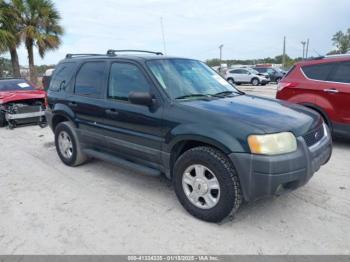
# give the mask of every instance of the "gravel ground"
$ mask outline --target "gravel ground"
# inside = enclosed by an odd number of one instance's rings
[[[163,177],[158,178],[150,177],[124,170],[105,162],[95,160],[83,166],[72,168],[66,166],[58,159],[53,142],[53,134],[49,128],[31,127],[19,127],[14,130],[0,129],[0,254],[180,254],[350,254],[350,144],[343,141],[335,141],[333,156],[329,163],[320,170],[307,185],[288,194],[244,205],[234,219],[218,224],[205,223],[190,216],[179,204],[169,182]],[[263,87],[240,86],[243,91],[259,95],[274,96],[275,85]]]

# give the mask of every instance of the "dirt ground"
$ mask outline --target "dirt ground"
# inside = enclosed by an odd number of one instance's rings
[[[205,223],[192,217],[179,204],[169,182],[163,177],[158,178],[150,177],[124,170],[105,162],[94,160],[80,167],[70,168],[61,163],[56,153],[53,142],[54,136],[49,128],[42,129],[35,126],[19,127],[14,130],[0,129],[0,254],[181,254],[350,254],[350,143],[343,141],[336,141],[332,158],[328,164],[320,169],[307,185],[288,194],[244,205],[234,219],[218,224]],[[275,86],[263,87],[240,86],[242,90],[259,95],[274,96]]]

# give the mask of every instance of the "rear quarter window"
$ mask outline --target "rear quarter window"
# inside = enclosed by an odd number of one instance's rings
[[[58,65],[55,69],[54,73],[50,82],[49,90],[52,91],[59,91],[60,89],[64,89],[72,78],[74,74],[75,71],[76,63],[70,62],[66,62],[68,63],[62,63]]]
[[[322,64],[312,65],[302,66],[302,70],[306,76],[310,79],[316,80],[320,80],[324,81],[327,80],[331,72],[334,67],[334,63],[330,63],[326,64]]]

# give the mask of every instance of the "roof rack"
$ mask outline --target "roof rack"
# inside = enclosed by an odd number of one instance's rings
[[[344,53],[346,54],[341,54],[327,55],[326,58],[331,58],[342,57],[346,57],[350,56],[350,53]]]
[[[84,53],[83,53],[79,54],[66,54],[66,57],[67,59],[75,57],[84,56],[101,56],[101,54]]]
[[[131,52],[148,53],[158,55],[163,55],[163,53],[162,52],[158,52],[143,50],[115,50],[111,49],[107,51],[107,55],[116,55],[116,53],[127,52]]]

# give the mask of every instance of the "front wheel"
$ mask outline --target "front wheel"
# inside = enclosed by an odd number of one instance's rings
[[[258,86],[260,83],[259,79],[255,78],[254,77],[251,81],[251,84],[254,86]]]
[[[235,85],[235,83],[234,79],[230,78],[227,80],[231,85]]]
[[[234,213],[239,207],[242,201],[240,185],[238,177],[233,167],[224,154],[214,148],[206,147],[196,147],[185,152],[176,162],[174,168],[174,176],[173,181],[176,194],[180,202],[189,213],[198,218],[210,222],[220,222],[229,215]]]

